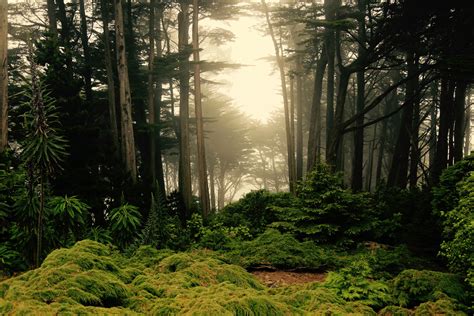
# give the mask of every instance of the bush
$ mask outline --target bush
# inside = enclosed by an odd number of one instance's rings
[[[318,246],[310,241],[304,242],[300,242],[289,234],[283,234],[276,230],[269,229],[254,240],[233,244],[233,250],[224,255],[229,261],[247,268],[267,267],[271,268],[292,269],[298,268],[303,269],[317,269],[321,270],[336,266],[338,263],[335,250]]]
[[[450,211],[446,212],[442,212],[443,224],[444,230],[443,230],[445,238],[441,246],[441,254],[449,261],[449,266],[453,272],[461,273],[467,280],[474,290],[474,198],[474,171],[465,181],[458,184],[459,203]]]
[[[391,302],[391,298],[388,285],[381,281],[371,280],[372,271],[367,261],[363,260],[356,261],[353,261],[350,265],[335,272],[330,272],[324,285],[325,287],[333,288],[339,296],[348,301],[358,301],[366,305],[376,308],[380,308]]]
[[[276,220],[275,214],[271,208],[275,206],[288,206],[292,205],[294,198],[290,193],[273,193],[263,190],[259,190],[248,193],[238,201],[230,204],[217,214],[213,220],[214,223],[222,223],[223,225],[231,227],[244,226],[248,227],[250,233],[254,236],[265,231],[265,230],[269,224]]]
[[[315,240],[319,243],[335,243],[343,245],[347,245],[368,237],[377,227],[380,223],[374,208],[374,202],[369,194],[361,193],[355,194],[343,187],[342,180],[339,176],[331,173],[329,167],[320,164],[314,171],[310,173],[297,189],[297,199],[288,207],[276,207],[278,222],[273,223],[270,227],[295,234],[298,238]]]
[[[466,294],[466,289],[462,282],[462,280],[458,275],[440,272],[424,270],[415,270],[409,269],[401,272],[392,282],[392,289],[395,300],[401,306],[413,307],[423,302],[434,301],[441,298],[448,297],[456,300],[459,302],[463,302],[467,299]]]

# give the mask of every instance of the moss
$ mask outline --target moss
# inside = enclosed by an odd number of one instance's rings
[[[396,306],[387,306],[378,312],[378,315],[383,316],[409,316],[413,315],[414,312],[408,309],[402,307]]]
[[[440,299],[433,302],[426,302],[419,305],[415,310],[414,316],[418,316],[441,315],[468,315],[464,311],[460,310],[456,303],[452,300],[446,298]]]
[[[466,289],[462,282],[461,278],[457,275],[453,274],[434,271],[422,270],[403,270],[392,282],[392,287],[393,295],[400,306],[407,306],[412,307],[424,302],[431,301],[435,301],[444,295],[463,303],[466,299]]]

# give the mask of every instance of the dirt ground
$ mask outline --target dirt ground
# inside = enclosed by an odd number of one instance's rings
[[[324,282],[326,275],[325,273],[297,272],[281,271],[255,271],[251,273],[258,279],[258,280],[264,284],[269,287],[276,287],[288,285],[307,283],[314,282]]]

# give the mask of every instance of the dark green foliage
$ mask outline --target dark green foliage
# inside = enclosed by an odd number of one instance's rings
[[[263,190],[249,192],[237,202],[232,203],[228,205],[216,215],[214,221],[222,223],[227,226],[231,226],[235,227],[240,226],[247,226],[249,229],[251,234],[255,236],[255,235],[264,231],[269,224],[277,220],[275,213],[272,209],[272,207],[278,207],[291,206],[294,202],[294,197],[288,193],[280,193],[276,194]]]
[[[466,292],[466,287],[463,285],[462,280],[458,275],[440,272],[424,270],[405,270],[392,280],[392,290],[394,298],[400,306],[405,306],[412,307],[427,301],[435,301],[438,299],[448,297],[462,303],[467,299]]]
[[[470,175],[470,172],[474,171],[474,154],[466,157],[452,166],[447,168],[441,175],[439,185],[432,189],[433,200],[432,204],[435,215],[440,216],[443,212],[447,212],[453,209],[453,206],[457,205],[459,200],[459,193],[457,189],[457,184]]]
[[[441,217],[443,221],[443,229],[444,239],[441,245],[441,255],[446,258],[452,271],[462,274],[466,278],[472,289],[474,289],[474,172],[471,172],[471,175],[466,177],[464,181],[457,184],[458,203],[450,210],[441,212]]]
[[[353,193],[349,190],[344,188],[340,177],[330,172],[329,166],[319,165],[314,171],[307,175],[307,179],[301,183],[297,191],[297,199],[288,207],[274,207],[279,221],[272,223],[272,227],[293,233],[300,238],[308,238],[320,243],[327,243],[350,244],[370,235],[378,227],[380,223],[374,208],[374,202],[368,193]]]
[[[126,203],[118,207],[111,210],[110,213],[110,228],[112,235],[114,238],[115,243],[123,247],[133,242],[135,237],[137,237],[137,233],[141,223],[140,219],[141,215],[137,207]]]
[[[338,261],[335,251],[329,248],[325,248],[318,246],[312,241],[300,242],[289,234],[283,234],[273,229],[269,229],[252,241],[247,241],[235,244],[233,249],[228,254],[224,254],[230,261],[248,268],[264,267],[266,266],[287,269],[295,268],[308,269],[324,269],[337,265]]]
[[[346,267],[341,269],[336,272],[330,272],[324,285],[330,288],[333,288],[339,296],[348,301],[359,301],[366,305],[376,308],[380,308],[391,302],[391,298],[388,285],[384,282],[381,281],[371,280],[372,272],[368,262],[363,260],[353,261]]]

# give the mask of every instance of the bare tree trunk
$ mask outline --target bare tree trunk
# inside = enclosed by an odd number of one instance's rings
[[[87,25],[87,19],[86,17],[84,0],[79,0],[80,16],[81,41],[82,42],[84,57],[84,75],[83,73],[84,78],[86,101],[91,102],[93,97],[92,92],[92,74],[91,59],[89,45]]]
[[[8,7],[7,0],[0,0],[0,153],[2,153],[6,148],[8,144]]]
[[[301,181],[303,177],[303,77],[303,64],[301,53],[297,51],[296,68],[296,122],[297,126],[296,131],[296,181]]]
[[[413,116],[415,91],[417,77],[408,81],[406,85],[406,89],[405,106],[402,113],[402,117],[396,145],[392,159],[390,171],[387,182],[388,186],[397,186],[401,188],[406,188],[408,177],[408,173],[411,138],[411,133],[413,129]],[[415,59],[413,52],[407,55],[408,75],[406,76],[410,77],[413,75]]]
[[[448,79],[446,74],[441,80],[440,104],[439,123],[438,135],[436,149],[436,154],[435,163],[432,169],[431,177],[432,179],[432,185],[438,184],[442,170],[447,167],[448,161],[448,140],[451,118],[450,119],[453,104],[454,82]]]
[[[210,163],[209,166],[209,171],[210,189],[210,204],[211,210],[215,210],[216,209],[216,205],[215,186],[214,164],[215,165],[214,163]]]
[[[466,156],[470,154],[471,133],[471,114],[472,110],[471,101],[471,92],[469,88],[467,91],[468,96],[467,99],[466,117],[465,120],[465,130],[464,134],[465,134],[464,155]]]
[[[454,142],[454,162],[457,162],[463,159],[464,139],[465,130],[464,126],[465,120],[465,104],[467,85],[466,81],[458,81],[456,86],[455,105],[455,119]]]
[[[334,131],[334,106],[335,84],[335,31],[327,27],[324,38],[327,56],[327,81],[326,98],[327,96],[326,105],[326,161],[330,164],[334,157],[330,157],[332,154],[329,148],[334,137],[333,135]],[[326,21],[331,21],[335,19],[336,0],[325,0],[324,3]]]
[[[135,151],[135,146],[133,125],[132,112],[131,95],[128,71],[127,58],[125,49],[125,45],[122,0],[114,0],[115,8],[115,21],[117,60],[117,65],[120,90],[119,97],[120,101],[121,117],[122,152],[122,158],[127,172],[133,184],[137,183],[137,169]]]
[[[189,218],[192,201],[192,194],[191,173],[189,139],[189,73],[190,67],[189,62],[189,58],[187,54],[189,42],[189,5],[186,0],[180,3],[181,10],[178,16],[178,24],[179,50],[182,55],[179,64],[180,99],[180,134],[179,132],[180,146],[179,186],[185,207],[183,216],[185,219]]]
[[[322,125],[321,127],[321,100],[322,96],[323,80],[328,58],[325,46],[323,45],[321,56],[317,62],[315,74],[313,96],[312,100],[309,127],[308,149],[307,160],[307,172],[312,171],[316,163],[320,158],[320,141]]]
[[[419,81],[417,77],[413,81],[413,92],[409,92],[410,96],[413,100],[413,112],[411,136],[410,168],[410,188],[414,190],[417,186],[418,178],[418,166],[420,161],[419,138],[420,114],[419,87]],[[414,62],[408,67],[412,67],[412,70],[408,72],[414,72],[418,70],[418,58],[415,58]]]
[[[280,52],[279,47],[270,18],[269,10],[265,0],[260,0],[264,8],[267,23],[272,40],[274,45],[275,51],[280,73],[283,100],[284,102],[285,124],[286,135],[287,145],[287,150],[288,166],[289,184],[290,192],[295,193],[295,179],[294,148],[294,142],[291,135],[290,117],[288,101],[288,97],[286,81],[285,66],[284,59]]]
[[[438,81],[434,81],[431,87],[432,103],[430,111],[430,137],[429,160],[429,164],[431,170],[435,164],[436,154],[437,120],[437,115],[438,95]]]
[[[53,37],[57,39],[58,33],[57,26],[56,9],[56,5],[54,0],[47,0],[47,8],[49,27],[49,31]]]
[[[206,162],[206,157],[203,120],[202,106],[201,85],[200,54],[199,49],[199,7],[198,0],[193,0],[193,48],[194,70],[194,75],[195,95],[194,99],[195,103],[196,129],[197,133],[197,159],[199,183],[199,195],[204,219],[206,219],[210,212],[210,206],[207,167]]]
[[[104,50],[107,78],[107,86],[109,115],[109,119],[113,143],[114,147],[114,151],[118,154],[120,151],[119,134],[117,125],[116,102],[116,91],[113,67],[112,56],[112,51],[110,46],[109,21],[109,6],[107,0],[101,0],[101,11],[103,27],[103,36]]]
[[[352,191],[360,191],[362,188],[363,179],[364,139],[364,128],[360,127],[355,130],[354,135],[354,157],[352,163]],[[358,0],[358,9],[360,14],[358,26],[358,54],[359,58],[363,58],[366,54],[365,42],[366,42],[365,26],[366,6],[365,0]],[[356,113],[362,112],[365,106],[365,71],[362,69],[357,72],[357,90]],[[364,116],[361,116],[356,122],[356,126],[363,126],[364,122]]]
[[[166,190],[164,177],[163,162],[160,121],[161,121],[162,93],[163,95],[162,80],[163,80],[161,76],[157,76],[156,81],[156,86],[154,95],[155,99],[156,108],[154,111],[155,116],[154,119],[156,126],[153,130],[154,134],[153,137],[154,143],[152,147],[154,151],[154,160],[150,160],[155,173],[155,177],[158,184],[158,190],[161,192],[162,196],[166,196]],[[155,16],[156,20],[155,24],[156,26],[156,56],[161,59],[162,56],[162,33],[161,22],[163,15],[164,4],[158,4]]]
[[[156,122],[155,121],[156,116],[155,111],[155,96],[157,101],[159,97],[154,95],[156,91],[154,86],[155,82],[154,69],[155,47],[155,18],[156,0],[150,0],[149,5],[150,14],[149,15],[149,22],[148,26],[149,44],[148,69],[148,95],[147,99],[148,105],[148,113],[149,135],[150,157],[150,170],[151,184],[155,186],[156,178],[156,167],[155,163],[156,159],[156,143],[155,138],[157,137],[155,131]]]

